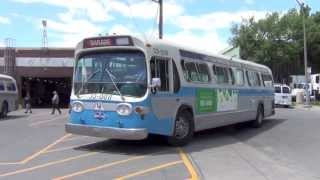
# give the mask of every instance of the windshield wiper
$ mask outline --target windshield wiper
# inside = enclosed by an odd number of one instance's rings
[[[116,89],[122,100],[122,101],[126,101],[125,100],[123,96],[118,87],[114,81],[114,79],[112,79],[116,77],[113,75],[112,74],[106,67],[105,70],[108,74],[108,75],[110,78],[113,84]]]

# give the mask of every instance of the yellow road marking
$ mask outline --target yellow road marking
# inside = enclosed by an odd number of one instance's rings
[[[81,175],[92,172],[102,169],[110,167],[124,163],[131,161],[141,159],[146,157],[144,156],[139,156],[135,157],[123,160],[117,161],[103,165],[91,168],[81,171],[76,172],[71,174],[59,177],[54,178],[53,180],[60,180],[67,179],[72,177]]]
[[[54,152],[62,151],[72,149],[74,148],[83,146],[93,144],[97,142],[89,143],[87,141],[87,143],[76,145],[70,146],[59,148],[54,149],[50,150],[47,151],[42,154],[44,154]]]
[[[75,136],[77,137],[68,138],[63,141],[63,142],[72,141],[80,139],[89,138],[88,136]]]
[[[178,148],[178,151],[182,160],[183,161],[191,176],[191,180],[198,180],[199,178],[197,174],[195,169],[189,159],[186,153],[180,148]]]
[[[86,157],[91,156],[95,154],[97,154],[97,152],[90,152],[92,153],[83,154],[78,156],[72,157],[65,159],[60,160],[51,162],[45,164],[39,165],[33,167],[22,169],[15,171],[7,173],[1,174],[0,173],[0,177],[5,177],[22,173],[27,172],[28,172],[38,169],[62,163],[74,160]]]
[[[34,154],[26,158],[22,161],[20,162],[23,164],[24,164],[38,156],[48,150],[53,147],[57,144],[61,142],[66,138],[72,135],[70,134],[66,134],[66,135],[54,142],[41,150]]]
[[[172,166],[179,164],[181,164],[184,162],[181,160],[177,161],[176,161],[160,165],[155,167],[140,171],[130,174],[120,177],[116,178],[116,180],[122,180],[130,178],[136,176],[148,173],[154,171],[158,170]]]
[[[61,142],[66,138],[67,138],[72,135],[71,134],[67,134],[65,135],[54,142],[50,144],[44,148],[28,157],[25,158],[25,159],[18,162],[4,162],[0,163],[0,165],[12,165],[16,164],[14,165],[20,164],[18,165],[24,164],[37,157],[41,154],[53,147],[57,144]]]
[[[62,116],[56,117],[54,118],[49,120],[39,121],[29,124],[30,127],[32,127],[42,124],[54,121],[59,120],[61,120],[67,117],[67,115],[64,116],[60,117]]]

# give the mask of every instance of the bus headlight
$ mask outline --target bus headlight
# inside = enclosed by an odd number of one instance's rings
[[[123,116],[127,116],[131,114],[132,112],[132,105],[127,103],[120,103],[119,105],[118,103],[116,110],[119,115]]]
[[[77,112],[82,112],[84,109],[84,107],[82,103],[80,102],[75,102],[73,103],[72,104],[72,111]]]

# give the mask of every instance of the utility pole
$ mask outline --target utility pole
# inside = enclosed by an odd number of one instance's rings
[[[155,2],[159,4],[159,39],[162,39],[163,37],[163,0],[153,0],[151,1]]]
[[[306,98],[305,107],[310,107],[310,99],[309,88],[312,88],[310,87],[309,86],[309,75],[307,61],[307,45],[306,34],[305,17],[305,3],[301,0],[296,0],[296,1],[299,5],[301,10],[302,16],[303,33],[304,43],[304,67],[306,83]]]

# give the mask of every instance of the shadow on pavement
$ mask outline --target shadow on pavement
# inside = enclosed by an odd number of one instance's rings
[[[248,126],[247,123],[243,123],[222,127],[212,129],[203,131],[196,133],[192,141],[188,145],[183,148],[188,148],[188,152],[199,151],[209,148],[214,148],[236,143],[240,141],[245,141],[263,132],[273,128],[287,120],[284,119],[267,119],[261,128],[255,129]],[[166,153],[164,154],[173,153],[177,153],[174,151],[169,151],[174,149],[174,147],[167,145],[164,137],[156,136],[150,136],[148,139],[139,141],[110,140],[101,141],[94,143],[74,148],[75,150],[95,152],[110,153],[116,154],[135,155],[144,155],[154,153]]]
[[[0,117],[0,122],[3,121],[12,120],[22,118],[27,117],[27,115],[8,115],[7,117],[1,118]]]

